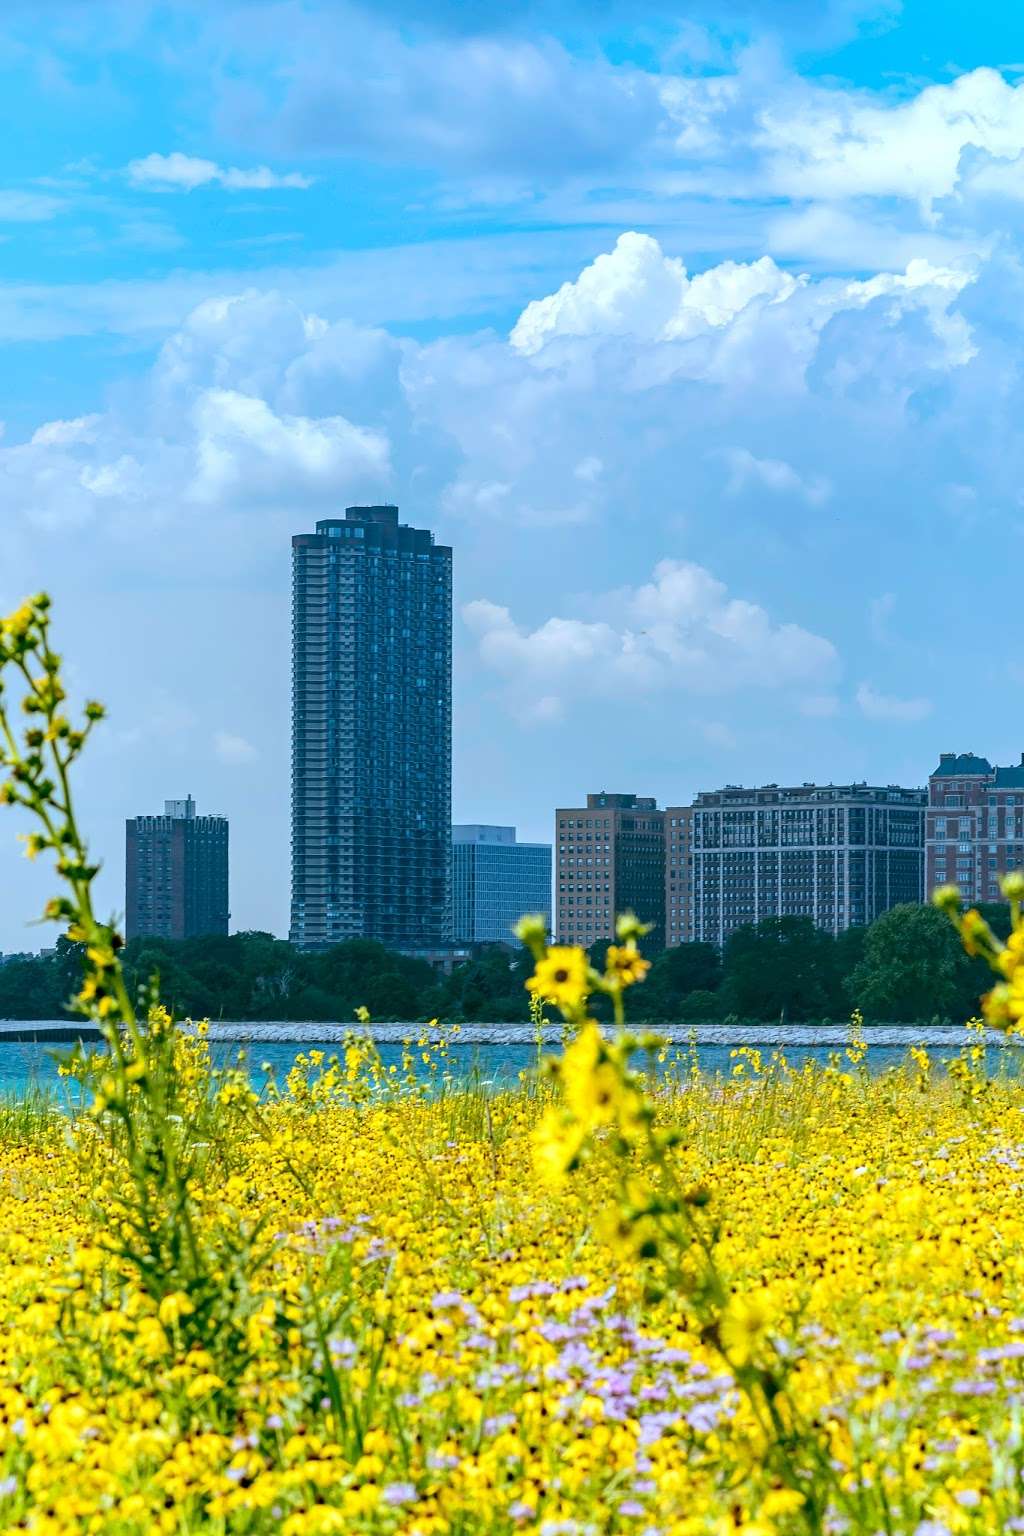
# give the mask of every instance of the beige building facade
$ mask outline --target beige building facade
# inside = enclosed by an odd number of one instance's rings
[[[558,808],[555,814],[555,931],[558,941],[587,947],[614,937],[616,915],[629,910],[653,927],[646,946],[655,950],[665,943],[665,814],[651,797],[601,792],[587,795],[586,806]]]

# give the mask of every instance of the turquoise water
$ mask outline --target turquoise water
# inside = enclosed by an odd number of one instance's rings
[[[73,1102],[74,1086],[57,1074],[57,1062],[68,1046],[33,1042],[0,1042],[0,1097],[21,1097],[36,1088],[53,1091]],[[534,1068],[537,1050],[530,1044],[452,1044],[447,1054],[453,1077],[464,1079],[474,1074],[497,1085],[514,1084],[520,1072]],[[312,1042],[300,1044],[268,1043],[253,1044],[244,1051],[244,1060],[255,1086],[262,1087],[266,1079],[268,1065],[281,1083],[301,1051],[322,1050],[327,1057],[339,1050],[337,1044]],[[697,1049],[699,1065],[708,1074],[729,1074],[735,1062],[730,1046],[703,1046]],[[906,1059],[904,1047],[879,1046],[869,1049],[866,1060],[869,1071],[880,1072]],[[1024,1067],[1024,1051],[993,1049],[988,1052],[989,1069],[1019,1075]],[[785,1051],[788,1062],[797,1067],[810,1058],[825,1063],[836,1047],[809,1048],[792,1046]],[[236,1045],[213,1045],[212,1052],[217,1065],[237,1062],[241,1048]],[[377,1047],[386,1066],[401,1064],[402,1046],[383,1043]],[[947,1060],[956,1052],[948,1047],[931,1050],[935,1061]],[[764,1060],[770,1057],[771,1047],[759,1044]]]

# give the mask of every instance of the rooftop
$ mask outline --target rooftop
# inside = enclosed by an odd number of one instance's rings
[[[941,753],[938,767],[933,772],[932,777],[944,776],[953,777],[990,775],[993,771],[993,766],[987,759],[971,753],[958,754],[954,753]]]

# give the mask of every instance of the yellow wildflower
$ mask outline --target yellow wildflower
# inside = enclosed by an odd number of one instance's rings
[[[547,1110],[535,1128],[533,1135],[534,1162],[539,1174],[549,1185],[558,1186],[578,1163],[585,1138],[585,1130],[564,1110],[553,1107]]]
[[[576,1012],[585,1001],[589,988],[589,969],[586,954],[581,948],[573,946],[552,946],[537,963],[534,975],[527,981],[526,986],[534,995],[553,1003],[567,1013]]]
[[[159,1304],[158,1313],[160,1323],[167,1327],[175,1327],[181,1318],[192,1313],[195,1309],[190,1299],[184,1292],[176,1292],[164,1296]]]
[[[606,969],[609,979],[615,981],[621,986],[627,986],[643,980],[650,968],[650,962],[642,956],[634,943],[630,942],[621,946],[609,945],[606,957]]]
[[[741,1367],[748,1363],[768,1329],[772,1316],[767,1297],[763,1291],[735,1295],[731,1297],[723,1313],[720,1330],[723,1349],[732,1366]]]

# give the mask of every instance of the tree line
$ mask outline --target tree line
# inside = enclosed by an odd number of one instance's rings
[[[929,906],[906,905],[891,909],[870,926],[833,937],[802,917],[770,918],[734,931],[721,951],[707,943],[690,943],[655,954],[647,980],[629,998],[631,1020],[686,1022],[737,1020],[807,1022],[845,1019],[856,1006],[870,1022],[962,1021],[977,1012],[979,994],[992,984],[983,962],[967,958],[947,918]],[[266,933],[249,932],[179,941],[134,939],[124,951],[126,978],[134,990],[159,973],[162,997],[180,1017],[259,1021],[347,1021],[363,1006],[376,1019],[515,1022],[527,1019],[525,982],[533,967],[527,952],[494,945],[442,977],[425,962],[395,953],[372,941],[352,940],[322,952],[304,952]],[[0,966],[0,1017],[26,1020],[61,1019],[80,979],[81,959],[78,947],[62,937],[52,955],[12,957]],[[1009,933],[1008,909],[1002,904],[981,909],[1000,937]],[[603,967],[605,944],[590,951],[595,966]]]

